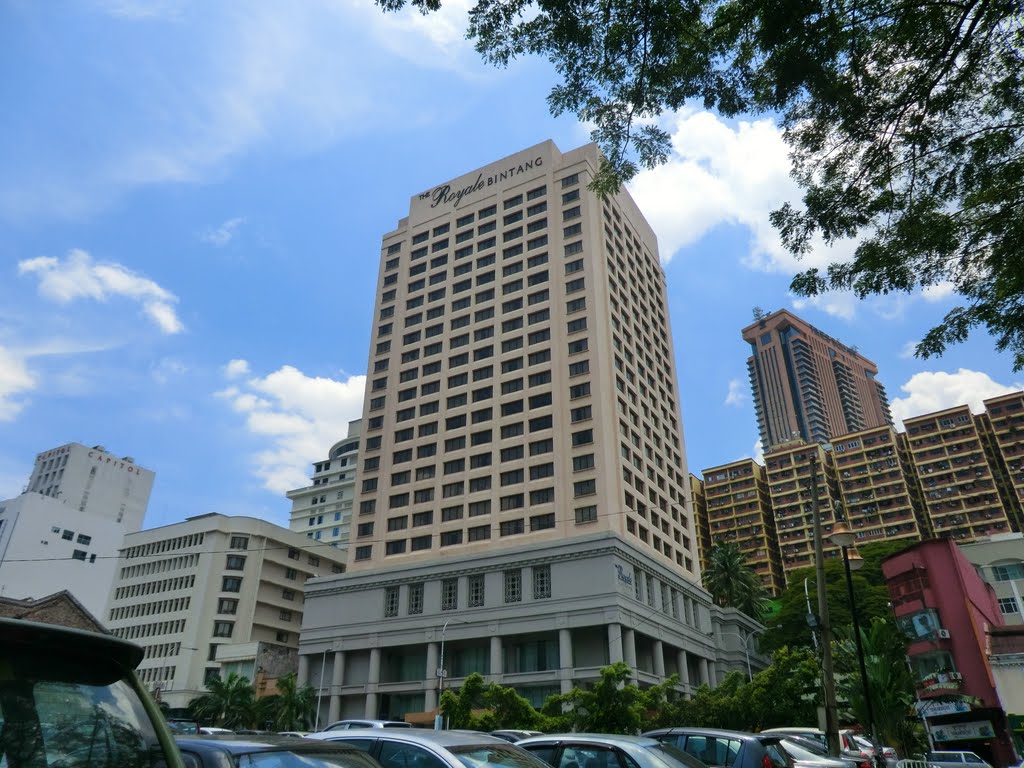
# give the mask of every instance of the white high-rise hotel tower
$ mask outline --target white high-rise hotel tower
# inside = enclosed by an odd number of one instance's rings
[[[654,234],[626,191],[603,201],[586,188],[600,162],[593,144],[564,154],[549,141],[416,195],[396,229],[383,237],[347,574],[308,584],[299,671],[315,687],[322,678],[326,716],[409,716],[434,710],[439,684],[449,685],[473,671],[516,688],[535,701],[596,677],[601,666],[624,659],[644,683],[678,672],[686,691],[742,659],[741,648],[721,658],[715,636],[723,620],[746,633],[749,620],[713,606],[700,582],[665,286]]]

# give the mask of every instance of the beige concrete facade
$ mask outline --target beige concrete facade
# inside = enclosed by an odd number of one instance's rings
[[[876,379],[878,367],[854,349],[829,336],[786,310],[779,310],[762,317],[742,330],[742,338],[750,344],[752,353],[747,362],[761,439],[765,452],[798,436],[809,441],[828,443],[834,436],[892,423],[885,389]]]
[[[960,545],[960,551],[976,568],[984,580],[990,584],[995,592],[1004,621],[1009,625],[1017,625],[1024,624],[1024,563],[1024,534],[1017,532],[995,535],[970,543]],[[1013,711],[1024,712],[1024,705]]]
[[[1024,390],[987,400],[984,404],[991,424],[991,434],[1006,471],[1006,480],[1009,492],[1008,505],[1011,512],[1011,517],[1015,517],[1017,530],[1024,528]]]
[[[409,213],[383,240],[362,425],[364,434],[349,564],[351,571],[512,549],[606,531],[622,536],[695,582],[700,581],[697,537],[692,516],[664,279],[653,232],[625,190],[603,201],[586,187],[600,164],[594,145],[562,154],[550,140],[418,194],[410,200]]]
[[[307,579],[343,571],[341,553],[329,545],[314,545],[304,536],[256,518],[210,514],[189,518],[183,522],[126,535],[118,573],[104,619],[112,634],[136,642],[146,650],[138,671],[142,681],[172,707],[182,707],[205,691],[204,682],[210,675],[219,673],[218,648],[224,644],[263,642],[297,649],[303,612],[303,590]]]
[[[756,572],[771,595],[778,596],[785,585],[774,516],[768,489],[765,468],[750,458],[702,470],[705,499],[711,544],[733,541],[746,556],[748,565]]]
[[[994,467],[986,435],[989,428],[985,414],[974,416],[967,405],[904,420],[912,460],[921,483],[931,529],[935,537],[950,537],[960,543],[1011,530],[1010,519],[997,479],[999,470]]]

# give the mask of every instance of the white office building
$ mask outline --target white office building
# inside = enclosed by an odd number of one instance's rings
[[[595,679],[601,666],[624,659],[644,685],[678,671],[683,692],[744,664],[744,643],[756,625],[734,611],[719,611],[700,585],[697,543],[688,479],[665,283],[654,233],[625,190],[603,201],[587,188],[601,162],[594,144],[562,154],[550,140],[413,196],[406,216],[383,239],[362,426],[359,473],[347,573],[310,583],[300,651],[300,676],[322,690],[328,719],[347,715],[430,717],[441,685],[455,685],[472,670],[516,688],[539,704],[543,697]]]
[[[117,568],[117,557],[124,535],[141,528],[155,474],[140,466],[130,457],[118,457],[99,446],[92,447],[71,443],[39,454],[24,492],[16,498],[0,502],[0,595],[10,598],[40,598],[67,588],[81,604],[98,617],[102,616]]]
[[[103,619],[114,635],[134,641],[146,650],[138,671],[143,682],[173,708],[182,707],[205,690],[205,681],[220,672],[222,659],[218,649],[225,648],[223,661],[238,665],[246,656],[231,646],[242,644],[255,659],[261,648],[297,649],[303,613],[303,592],[306,579],[344,571],[339,551],[328,545],[315,545],[307,537],[259,519],[210,513],[187,519],[183,522],[130,534],[124,538],[114,589]]]

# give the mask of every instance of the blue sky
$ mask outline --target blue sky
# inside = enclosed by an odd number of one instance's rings
[[[406,215],[411,195],[550,137],[565,151],[588,141],[588,130],[570,116],[551,118],[544,100],[555,76],[545,62],[529,58],[498,70],[483,64],[465,39],[465,3],[449,3],[440,15],[383,14],[368,0],[306,0],[302,3],[141,0],[6,1],[0,14],[0,211],[0,499],[20,493],[36,452],[71,441],[102,445],[157,472],[146,525],[162,525],[209,511],[253,515],[285,524],[290,506],[283,491],[304,483],[309,469],[360,413],[380,237]],[[690,471],[753,454],[757,437],[739,329],[751,321],[751,308],[788,308],[874,359],[900,417],[1018,389],[1023,379],[982,333],[935,361],[909,357],[910,346],[955,303],[945,291],[859,301],[841,294],[801,303],[786,290],[797,264],[780,248],[766,215],[796,194],[778,131],[769,120],[726,121],[695,108],[665,117],[675,148],[670,164],[639,177],[630,190],[658,233],[668,282]],[[851,252],[846,244],[811,254],[812,264]]]

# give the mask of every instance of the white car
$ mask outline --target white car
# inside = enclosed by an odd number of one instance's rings
[[[342,730],[373,728],[413,728],[411,723],[400,721],[369,719],[347,719],[334,722],[324,728],[323,732]]]

